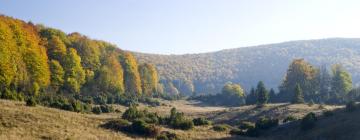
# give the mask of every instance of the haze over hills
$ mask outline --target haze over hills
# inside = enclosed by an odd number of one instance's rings
[[[357,86],[360,81],[360,67],[357,66],[360,64],[360,39],[350,38],[330,38],[328,39],[310,40],[292,41],[288,42],[231,49],[208,53],[177,55],[165,55],[138,53],[134,53],[140,63],[145,62],[150,62],[156,65],[161,79],[165,86],[175,86],[179,92],[188,95],[194,93],[199,94],[218,93],[226,82],[240,83],[247,91],[259,81],[262,80],[268,88],[277,88],[280,84],[291,61],[297,58],[303,58],[307,61],[316,66],[325,66],[329,67],[333,64],[341,64],[352,74],[353,82]]]

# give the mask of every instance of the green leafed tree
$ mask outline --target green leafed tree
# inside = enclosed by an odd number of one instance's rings
[[[342,97],[344,96],[351,91],[352,87],[352,80],[351,76],[342,66],[337,64],[337,65],[332,66],[332,72],[333,76],[331,86],[331,91],[333,96]]]
[[[257,87],[256,91],[257,99],[257,104],[259,105],[263,105],[267,103],[269,99],[269,94],[263,82],[261,81],[259,81]]]
[[[294,96],[292,102],[292,103],[297,104],[306,102],[304,100],[304,98],[303,93],[301,88],[300,85],[301,84],[296,84],[294,92]]]
[[[66,61],[64,65],[65,73],[65,87],[69,92],[74,93],[79,93],[80,91],[81,85],[85,83],[85,72],[82,67],[81,64],[81,59],[78,55],[76,50],[72,48],[69,48],[66,57]]]
[[[56,93],[58,91],[60,87],[62,87],[64,83],[64,74],[65,74],[64,70],[58,61],[54,60],[51,60],[50,63],[51,79],[51,86]]]
[[[244,97],[245,96],[244,91],[239,84],[228,83],[223,87],[222,92],[222,94],[229,96],[233,96],[233,95],[241,97]]]

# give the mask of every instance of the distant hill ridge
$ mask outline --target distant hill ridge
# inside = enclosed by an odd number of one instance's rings
[[[296,58],[302,58],[314,65],[319,66],[324,65],[329,66],[332,64],[341,63],[352,75],[354,84],[358,85],[360,81],[360,38],[330,38],[328,39],[306,40],[293,41],[249,47],[244,47],[232,49],[228,49],[215,52],[194,54],[174,55],[163,55],[139,53],[134,53],[140,62],[150,62],[156,65],[161,79],[165,83],[169,83],[176,87],[179,92],[185,94],[189,95],[193,92],[198,93],[216,93],[220,91],[222,86],[227,82],[239,83],[247,90],[256,84],[259,80],[263,80],[268,87],[277,89],[282,80],[290,62]]]

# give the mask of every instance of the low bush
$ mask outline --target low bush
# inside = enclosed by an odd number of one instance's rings
[[[255,128],[255,124],[251,122],[245,121],[241,122],[240,123],[239,128],[241,129],[248,130],[246,129],[251,129]]]
[[[185,118],[184,113],[180,112],[178,112],[177,113],[176,108],[172,108],[170,113],[170,117],[168,118],[167,119],[167,124],[171,126],[172,128],[185,130],[192,129],[194,125],[193,121],[189,119]]]
[[[102,112],[101,108],[98,106],[96,106],[92,108],[92,112],[95,114],[101,114]]]
[[[144,119],[146,123],[155,124],[159,124],[159,115],[158,117],[157,113],[152,113],[146,112],[145,114],[145,118]]]
[[[178,136],[174,133],[168,132],[169,131],[164,131],[160,133],[161,134],[157,136],[156,139],[157,140],[179,140]]]
[[[36,101],[34,97],[29,97],[26,101],[26,106],[36,106],[37,102],[36,104]]]
[[[261,118],[256,122],[255,127],[257,129],[265,129],[263,130],[267,129],[277,126],[278,126],[279,122],[279,120],[277,119],[272,119],[264,117]]]
[[[316,113],[311,112],[309,113],[305,116],[303,118],[301,121],[301,129],[304,130],[308,130],[314,127],[317,120],[317,118],[315,114]]]
[[[160,133],[160,129],[154,125],[150,124],[147,124],[145,121],[141,120],[135,120],[131,125],[129,128],[129,130],[131,133],[140,135],[148,137],[155,137]]]
[[[114,108],[110,105],[100,105],[100,110],[101,108],[102,113],[109,113],[114,112]]]
[[[220,124],[218,125],[213,126],[213,130],[216,131],[220,132],[229,130],[229,129],[232,127],[226,124]]]
[[[122,118],[130,121],[135,121],[133,120],[139,119],[144,117],[144,113],[143,112],[138,110],[136,106],[132,105],[123,113]]]
[[[101,126],[105,128],[110,129],[117,131],[126,131],[130,125],[130,122],[126,120],[122,119],[118,119],[116,120],[112,120],[102,125]]]
[[[193,119],[193,122],[195,126],[206,125],[210,125],[211,123],[212,122],[204,118],[200,117],[201,118],[197,118]]]
[[[160,106],[160,103],[157,99],[148,97],[144,97],[139,100],[139,101],[144,103],[150,106],[157,107],[155,106]]]
[[[294,116],[287,116],[283,121],[283,123],[292,122],[292,121],[296,121],[298,119]]]

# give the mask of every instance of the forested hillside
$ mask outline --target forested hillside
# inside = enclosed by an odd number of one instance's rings
[[[59,108],[70,110],[75,110],[67,107],[70,103],[75,109],[79,103],[78,100],[88,103],[97,102],[115,102],[129,98],[146,96],[150,97],[161,92],[161,86],[158,85],[158,76],[155,67],[151,64],[138,64],[134,56],[130,53],[117,48],[115,45],[102,41],[90,39],[86,36],[76,33],[67,34],[59,30],[31,23],[5,16],[0,16],[0,92],[1,98],[17,100],[26,100],[34,98],[43,104]],[[56,96],[66,97],[71,100],[60,98]]]
[[[160,79],[165,85],[165,90],[168,87],[177,87],[173,91],[185,94],[190,95],[194,92],[197,94],[204,93],[219,93],[223,85],[227,82],[239,83],[247,91],[259,81],[262,80],[268,87],[277,89],[281,84],[287,69],[292,60],[298,58],[303,58],[308,62],[318,67],[325,66],[329,68],[332,64],[340,64],[351,73],[353,79],[353,83],[357,85],[360,81],[360,67],[358,67],[360,63],[360,39],[334,38],[330,39],[295,41],[282,43],[232,49],[209,53],[196,54],[174,55],[161,55],[138,53],[134,53],[140,63],[149,62],[154,63],[159,71]]]

